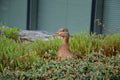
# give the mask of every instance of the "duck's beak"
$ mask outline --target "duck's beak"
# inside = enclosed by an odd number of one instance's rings
[[[57,37],[61,35],[60,34],[58,31],[57,33],[53,35],[53,37]]]
[[[60,36],[60,34],[62,33],[58,32],[57,31],[56,36]]]

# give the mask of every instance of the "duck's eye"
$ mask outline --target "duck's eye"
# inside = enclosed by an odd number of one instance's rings
[[[62,30],[62,32],[65,32],[65,30]]]

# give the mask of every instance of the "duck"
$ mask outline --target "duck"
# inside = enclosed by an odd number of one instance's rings
[[[55,36],[58,37],[62,37],[62,43],[58,50],[57,55],[57,57],[63,60],[65,59],[78,58],[79,58],[79,55],[71,52],[69,46],[69,36],[70,38],[69,30],[66,28],[61,28],[56,32]]]

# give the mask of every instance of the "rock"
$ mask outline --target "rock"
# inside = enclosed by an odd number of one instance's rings
[[[40,39],[49,40],[47,39],[53,35],[49,35],[48,32],[42,31],[35,31],[27,30],[23,30],[19,32],[19,39],[22,40],[32,41],[36,41],[36,40]]]

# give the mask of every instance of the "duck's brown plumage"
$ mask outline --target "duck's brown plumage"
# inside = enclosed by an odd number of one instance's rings
[[[80,57],[76,54],[74,54],[70,51],[69,46],[69,33],[68,29],[64,28],[61,28],[61,30],[60,28],[56,34],[56,36],[61,36],[63,39],[62,45],[60,47],[58,51],[57,56],[58,57],[62,59],[71,58],[76,58]]]

